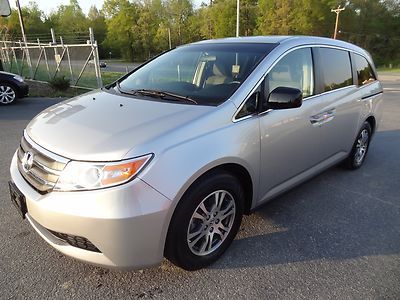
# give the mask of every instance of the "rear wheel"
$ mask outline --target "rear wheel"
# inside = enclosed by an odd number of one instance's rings
[[[166,243],[165,256],[175,264],[186,270],[195,270],[209,265],[219,258],[225,251],[231,243],[236,235],[240,225],[243,213],[243,203],[244,199],[243,190],[239,181],[229,173],[222,172],[215,173],[195,183],[183,197],[175,210],[169,229]]]
[[[372,131],[370,124],[365,121],[359,132],[356,139],[351,152],[347,159],[344,162],[345,167],[352,170],[360,168],[365,160],[369,147]]]
[[[0,105],[8,105],[14,103],[17,98],[17,93],[14,87],[6,83],[0,83]]]

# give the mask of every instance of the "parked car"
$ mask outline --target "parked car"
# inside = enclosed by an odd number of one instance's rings
[[[100,68],[104,68],[107,67],[107,63],[104,61],[99,61],[99,64]],[[90,60],[89,59],[88,64],[93,65],[94,65],[94,60],[92,60],[94,59]]]
[[[0,71],[0,105],[8,105],[13,103],[19,98],[27,96],[29,91],[29,87],[25,82],[23,78],[19,75],[2,71]]]
[[[183,269],[192,270],[207,266],[219,258],[232,242],[240,226],[243,214],[248,214],[275,197],[326,169],[341,162],[350,169],[358,169],[364,163],[371,140],[381,118],[382,89],[371,57],[365,50],[346,42],[324,38],[271,36],[232,38],[204,41],[182,46],[156,57],[107,87],[60,103],[43,111],[28,124],[11,164],[11,198],[21,214],[50,245],[65,254],[96,265],[126,269],[150,267],[159,264],[164,256]]]

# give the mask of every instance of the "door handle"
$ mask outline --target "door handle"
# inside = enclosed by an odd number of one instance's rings
[[[334,119],[336,113],[336,109],[334,108],[328,110],[317,114],[310,117],[310,121],[313,126],[322,126],[322,125],[331,121]]]

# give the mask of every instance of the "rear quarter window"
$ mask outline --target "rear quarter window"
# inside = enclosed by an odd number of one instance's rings
[[[357,73],[358,86],[366,85],[367,84],[372,82],[376,80],[376,77],[371,66],[368,62],[363,56],[356,54],[354,54],[355,65]]]
[[[344,87],[349,86],[353,84],[351,65],[350,59],[350,55],[348,51],[336,49],[326,48],[319,48],[322,78],[323,82],[322,87],[323,92],[329,91]]]

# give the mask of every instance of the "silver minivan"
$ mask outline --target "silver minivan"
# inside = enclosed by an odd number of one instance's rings
[[[271,199],[335,164],[340,163],[350,169],[357,169],[363,164],[372,137],[381,118],[382,89],[371,57],[365,50],[343,41],[314,37],[269,36],[233,38],[204,41],[182,46],[159,55],[107,87],[57,104],[43,111],[28,124],[11,164],[10,192],[12,201],[21,214],[50,245],[65,254],[89,263],[114,268],[134,269],[158,265],[164,256],[183,269],[192,270],[207,266],[219,258],[232,242],[240,226],[242,217]]]

